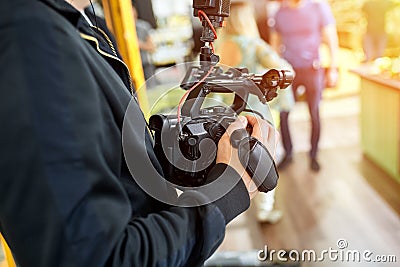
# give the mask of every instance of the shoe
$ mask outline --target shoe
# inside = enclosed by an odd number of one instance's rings
[[[318,172],[320,170],[320,166],[318,162],[315,158],[312,158],[311,161],[310,166],[311,170]]]
[[[284,157],[277,166],[278,169],[283,169],[293,161],[293,158],[291,154],[286,154]]]
[[[276,223],[282,218],[283,214],[280,210],[276,210],[268,211],[264,210],[260,210],[258,211],[257,212],[257,218],[258,222],[263,223],[275,224]]]

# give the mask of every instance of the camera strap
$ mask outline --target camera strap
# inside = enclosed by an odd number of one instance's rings
[[[266,192],[270,191],[276,187],[279,176],[275,163],[267,148],[256,138],[252,137],[246,137],[242,139],[238,145],[238,151],[239,159],[245,169],[250,176],[260,192]]]

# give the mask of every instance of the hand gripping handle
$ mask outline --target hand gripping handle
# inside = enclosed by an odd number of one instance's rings
[[[231,136],[231,142],[233,146],[238,148],[239,160],[258,188],[259,192],[266,192],[270,191],[276,187],[279,176],[275,163],[272,157],[265,146],[257,139],[253,137],[249,137],[247,132],[244,128],[233,132]]]

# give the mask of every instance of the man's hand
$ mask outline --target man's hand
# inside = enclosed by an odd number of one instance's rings
[[[232,147],[230,140],[230,135],[236,130],[241,129],[245,129],[248,123],[253,129],[252,136],[258,139],[262,143],[264,144],[269,151],[271,155],[275,158],[275,153],[278,140],[278,133],[269,123],[264,120],[257,118],[253,116],[240,116],[237,120],[228,127],[226,132],[221,138],[218,145],[218,149],[216,163],[224,163],[231,166],[233,168],[240,174],[249,193],[251,200],[256,194],[258,192],[257,187],[245,170],[240,161],[238,155],[237,149]]]
[[[269,152],[275,160],[276,158],[276,149],[278,144],[279,138],[279,132],[273,128],[273,126],[265,120],[252,116],[246,116],[246,117],[253,130],[252,132],[252,136],[258,139],[267,148]]]
[[[325,87],[330,88],[336,87],[338,83],[339,77],[339,73],[337,68],[330,68],[326,71],[325,76],[326,74],[325,81]]]

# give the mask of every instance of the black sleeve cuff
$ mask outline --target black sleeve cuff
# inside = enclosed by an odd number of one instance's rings
[[[238,173],[230,166],[225,164],[219,163],[210,171],[207,181],[208,182],[223,178],[222,176],[227,177],[232,180],[238,180],[237,184],[225,195],[213,202],[219,209],[223,215],[227,224],[233,219],[241,213],[248,209],[250,205],[250,200],[248,192],[246,187],[242,179]]]

